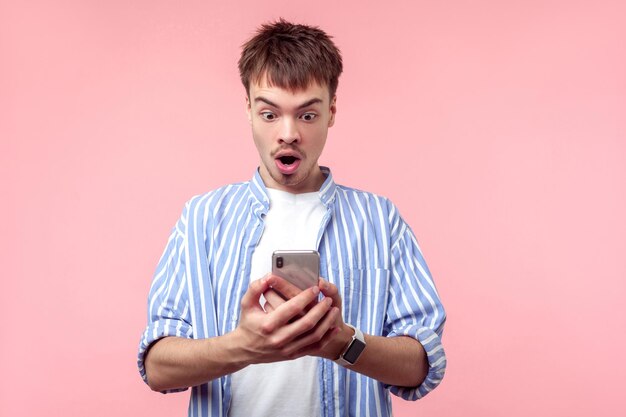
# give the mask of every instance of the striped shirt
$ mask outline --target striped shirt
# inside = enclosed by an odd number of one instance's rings
[[[446,316],[434,284],[415,237],[392,203],[383,197],[335,184],[329,169],[322,167],[326,179],[318,193],[326,211],[317,239],[317,247],[320,254],[320,274],[338,287],[342,298],[342,312],[344,321],[371,335],[391,337],[408,336],[417,339],[425,348],[429,364],[428,376],[420,386],[411,388],[386,385],[321,358],[318,364],[322,417],[363,416],[391,416],[390,392],[407,400],[417,400],[435,388],[443,378],[447,360],[440,340]],[[269,209],[269,196],[258,171],[251,181],[230,185],[193,198],[185,205],[182,215],[173,230],[155,273],[148,300],[148,324],[140,342],[138,360],[140,374],[146,380],[144,356],[150,344],[162,337],[209,338],[233,331],[238,324],[241,298],[248,288],[252,254],[262,235],[265,215]],[[225,376],[192,388],[189,410],[190,417],[227,416],[231,397],[230,376]]]

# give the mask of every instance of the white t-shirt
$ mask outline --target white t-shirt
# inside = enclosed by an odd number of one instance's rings
[[[310,416],[320,417],[318,370],[318,358],[306,356],[295,360],[263,364],[253,364],[231,375],[231,398],[229,417],[271,416],[276,417]],[[253,254],[250,280],[260,279],[272,270],[272,253],[276,250],[315,250],[320,226],[326,210],[319,198],[319,193],[294,194],[269,188],[270,208],[266,216],[263,234]]]

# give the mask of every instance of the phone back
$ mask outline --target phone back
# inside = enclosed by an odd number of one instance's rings
[[[312,250],[278,250],[273,253],[272,262],[272,273],[288,281],[303,290],[315,285],[317,285],[319,276],[319,252]]]

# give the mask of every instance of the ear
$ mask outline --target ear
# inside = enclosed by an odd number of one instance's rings
[[[247,117],[250,124],[252,121],[251,105],[250,100],[248,95],[247,94],[245,98],[246,102],[246,109]]]
[[[328,124],[328,127],[332,127],[334,125],[335,117],[337,109],[336,108],[336,101],[337,97],[338,96],[334,95],[330,103],[330,116]]]

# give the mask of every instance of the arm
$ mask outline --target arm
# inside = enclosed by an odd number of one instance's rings
[[[229,347],[233,346],[232,333],[223,336],[206,339],[188,339],[177,337],[167,337],[157,340],[146,354],[145,363],[148,384],[153,391],[162,391],[184,388],[197,385],[236,371],[244,367],[243,359],[238,352]]]
[[[347,368],[377,380],[385,384],[406,387],[416,387],[423,382],[428,372],[429,366],[424,349],[418,341],[409,337],[386,337],[364,334],[367,346],[356,363]],[[337,359],[351,340],[354,331],[342,323],[342,330],[332,344],[326,349],[332,360]]]
[[[317,303],[311,309],[306,308],[318,297],[319,289],[315,287],[302,292],[270,313],[266,313],[259,305],[259,298],[269,287],[268,280],[265,278],[251,283],[241,302],[241,319],[237,328],[229,334],[208,339],[196,340],[172,337],[161,339],[152,345],[145,359],[147,380],[152,390],[161,391],[192,386],[232,373],[252,363],[273,362],[304,356],[302,348],[313,343],[324,347],[330,339],[331,328],[339,315],[339,309],[331,307],[331,301]]]

